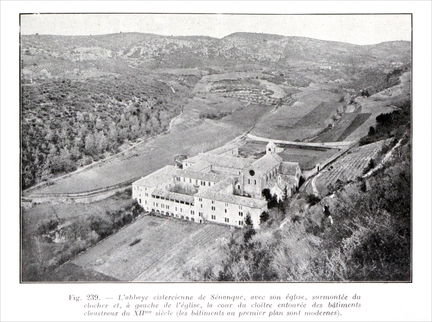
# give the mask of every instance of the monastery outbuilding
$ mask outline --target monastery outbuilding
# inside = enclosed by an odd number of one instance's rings
[[[267,202],[263,196],[262,191],[267,189],[280,200],[286,197],[290,197],[298,188],[301,175],[301,170],[297,162],[284,162],[276,152],[276,146],[273,142],[269,142],[266,147],[266,154],[258,159],[239,157],[238,147],[225,146],[206,153],[202,153],[182,161],[183,169],[168,165],[133,183],[132,196],[147,211],[199,223],[211,222],[241,227],[245,225],[246,215],[250,216],[255,228],[259,228],[261,214],[267,210]]]

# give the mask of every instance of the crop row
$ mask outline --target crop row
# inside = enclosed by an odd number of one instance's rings
[[[363,170],[367,167],[371,159],[373,159],[382,148],[382,141],[357,148],[350,153],[335,162],[326,169],[317,179],[316,183],[319,190],[334,184],[339,180],[345,182],[352,180],[363,174]]]

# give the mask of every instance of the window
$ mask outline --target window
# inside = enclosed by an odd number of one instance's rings
[[[194,210],[192,210],[190,211],[193,216],[194,214]]]
[[[212,199],[211,203],[214,204],[214,201]]]
[[[139,201],[140,205],[142,201],[141,200],[140,198]]]
[[[189,179],[189,182],[192,183],[192,179]]]
[[[182,208],[180,208],[180,212],[182,212]]]
[[[243,216],[243,212],[239,212],[239,216]]]
[[[243,221],[239,221],[239,225],[242,226],[244,225]]]
[[[202,202],[202,198],[199,198],[199,201]]]
[[[145,204],[147,204],[147,200],[145,200]]]
[[[238,189],[240,189],[240,185],[238,185]]]
[[[201,212],[199,212],[199,216],[202,217],[203,215],[203,213]]]
[[[229,223],[229,218],[225,217],[225,222],[228,223]]]
[[[248,179],[248,184],[250,184],[250,179]]]
[[[216,220],[216,216],[215,215],[211,215],[211,219],[214,220]]]
[[[257,182],[255,181],[257,180],[254,180],[254,184],[255,186]]]
[[[225,203],[225,207],[228,207],[228,203]]]
[[[227,213],[227,209],[223,210],[226,212],[224,213]]]
[[[145,193],[145,196],[148,197],[148,193]]]
[[[214,212],[215,210],[215,206],[212,206],[211,208]]]
[[[239,209],[242,209],[242,207],[243,206],[239,205]]]
[[[169,209],[169,205],[166,205],[166,209]]]
[[[175,211],[177,211],[177,207],[175,207]]]

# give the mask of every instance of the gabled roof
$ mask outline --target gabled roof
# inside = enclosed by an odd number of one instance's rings
[[[209,154],[219,155],[224,153],[238,148],[237,146],[228,144],[220,147],[219,147],[207,152]]]
[[[191,170],[187,169],[179,170],[177,170],[177,175],[183,177],[200,180],[204,180],[214,182],[218,182],[226,178],[228,176],[209,172],[203,172]]]
[[[183,162],[194,163],[202,162],[204,161],[214,166],[225,168],[235,169],[242,170],[244,169],[254,162],[254,159],[249,158],[235,157],[220,155],[203,153],[199,153],[198,155],[188,159]]]
[[[262,173],[264,173],[273,168],[277,166],[281,163],[282,159],[279,155],[275,154],[267,154],[262,157],[254,162],[251,167],[256,171]]]
[[[299,164],[296,162],[281,162],[279,170],[281,174],[295,176],[296,172],[299,167]]]
[[[174,176],[177,168],[172,165],[168,165],[164,167],[138,180],[133,183],[133,185],[137,185],[147,187],[154,187],[161,183],[170,179]]]

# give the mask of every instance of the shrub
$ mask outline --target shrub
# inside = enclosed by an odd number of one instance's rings
[[[322,200],[317,196],[313,194],[308,194],[306,198],[307,202],[312,206],[316,204]]]

